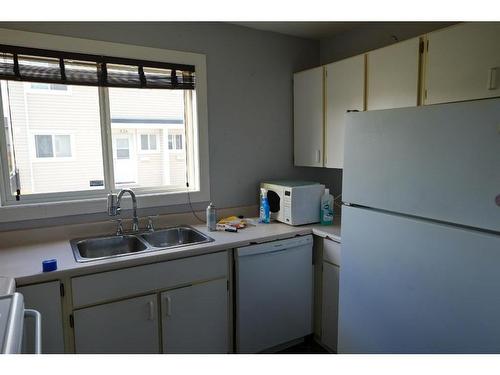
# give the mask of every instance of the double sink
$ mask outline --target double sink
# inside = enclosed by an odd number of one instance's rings
[[[87,262],[135,254],[168,249],[197,244],[210,242],[214,240],[190,226],[178,226],[145,233],[130,234],[71,240],[70,242],[75,258],[77,262]]]

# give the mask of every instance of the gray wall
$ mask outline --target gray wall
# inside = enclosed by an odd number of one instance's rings
[[[293,163],[292,73],[378,48],[434,30],[451,25],[444,22],[369,22],[357,28],[319,42],[251,29],[232,24],[208,22],[69,22],[1,22],[0,27],[161,48],[203,53],[207,55],[210,165],[211,196],[218,207],[231,207],[257,204],[258,185],[261,180],[283,178],[292,178],[318,181],[327,185],[335,196],[341,193],[342,171],[318,168],[294,168]],[[142,210],[141,214],[180,212],[189,210],[188,204],[179,206]],[[84,217],[65,218],[63,222],[78,222],[107,218],[103,213]],[[22,224],[27,226],[53,224],[55,219]],[[17,227],[18,224],[0,225],[0,230]],[[196,204],[195,209],[203,208],[204,204]]]
[[[305,168],[293,168],[292,77],[293,72],[319,65],[319,42],[251,29],[231,24],[202,22],[184,23],[171,22],[131,23],[68,22],[60,23],[54,22],[16,23],[2,22],[0,27],[153,47],[186,51],[207,54],[208,100],[211,196],[218,207],[230,207],[256,204],[258,200],[258,185],[261,180],[275,178],[290,178],[313,179],[338,185],[334,190],[340,189],[339,174]],[[165,212],[188,210],[188,205],[161,210]]]
[[[320,43],[320,63],[325,64],[372,50],[427,33],[431,31],[452,25],[457,22],[368,22],[363,25],[330,38],[323,39]]]

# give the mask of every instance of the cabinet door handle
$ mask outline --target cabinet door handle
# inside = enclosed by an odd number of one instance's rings
[[[316,150],[316,162],[319,163],[320,163],[321,155],[321,150]]]
[[[148,316],[148,320],[152,321],[153,319],[154,321],[154,305],[153,301],[149,301],[148,304],[149,312]]]
[[[497,73],[498,67],[494,67],[489,69],[488,84],[488,90],[496,90],[497,88]]]
[[[166,316],[169,317],[171,316],[171,297],[168,295],[167,294],[165,299],[166,305]]]

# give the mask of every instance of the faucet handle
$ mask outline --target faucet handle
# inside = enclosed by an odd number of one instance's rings
[[[159,217],[159,215],[150,215],[152,216],[148,216],[148,223],[146,229],[148,231],[153,232],[155,230],[153,220],[154,219]]]
[[[119,236],[123,235],[124,231],[122,221],[122,219],[120,218],[116,219],[113,219],[110,221],[117,222],[118,226],[116,233],[117,236]]]
[[[115,216],[119,213],[120,209],[118,205],[118,198],[116,194],[112,193],[109,193],[107,197],[107,211],[109,216]]]

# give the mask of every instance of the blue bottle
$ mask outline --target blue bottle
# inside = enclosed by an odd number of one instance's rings
[[[270,208],[267,196],[267,190],[263,188],[261,188],[261,194],[260,211],[259,222],[264,223],[270,223]]]

